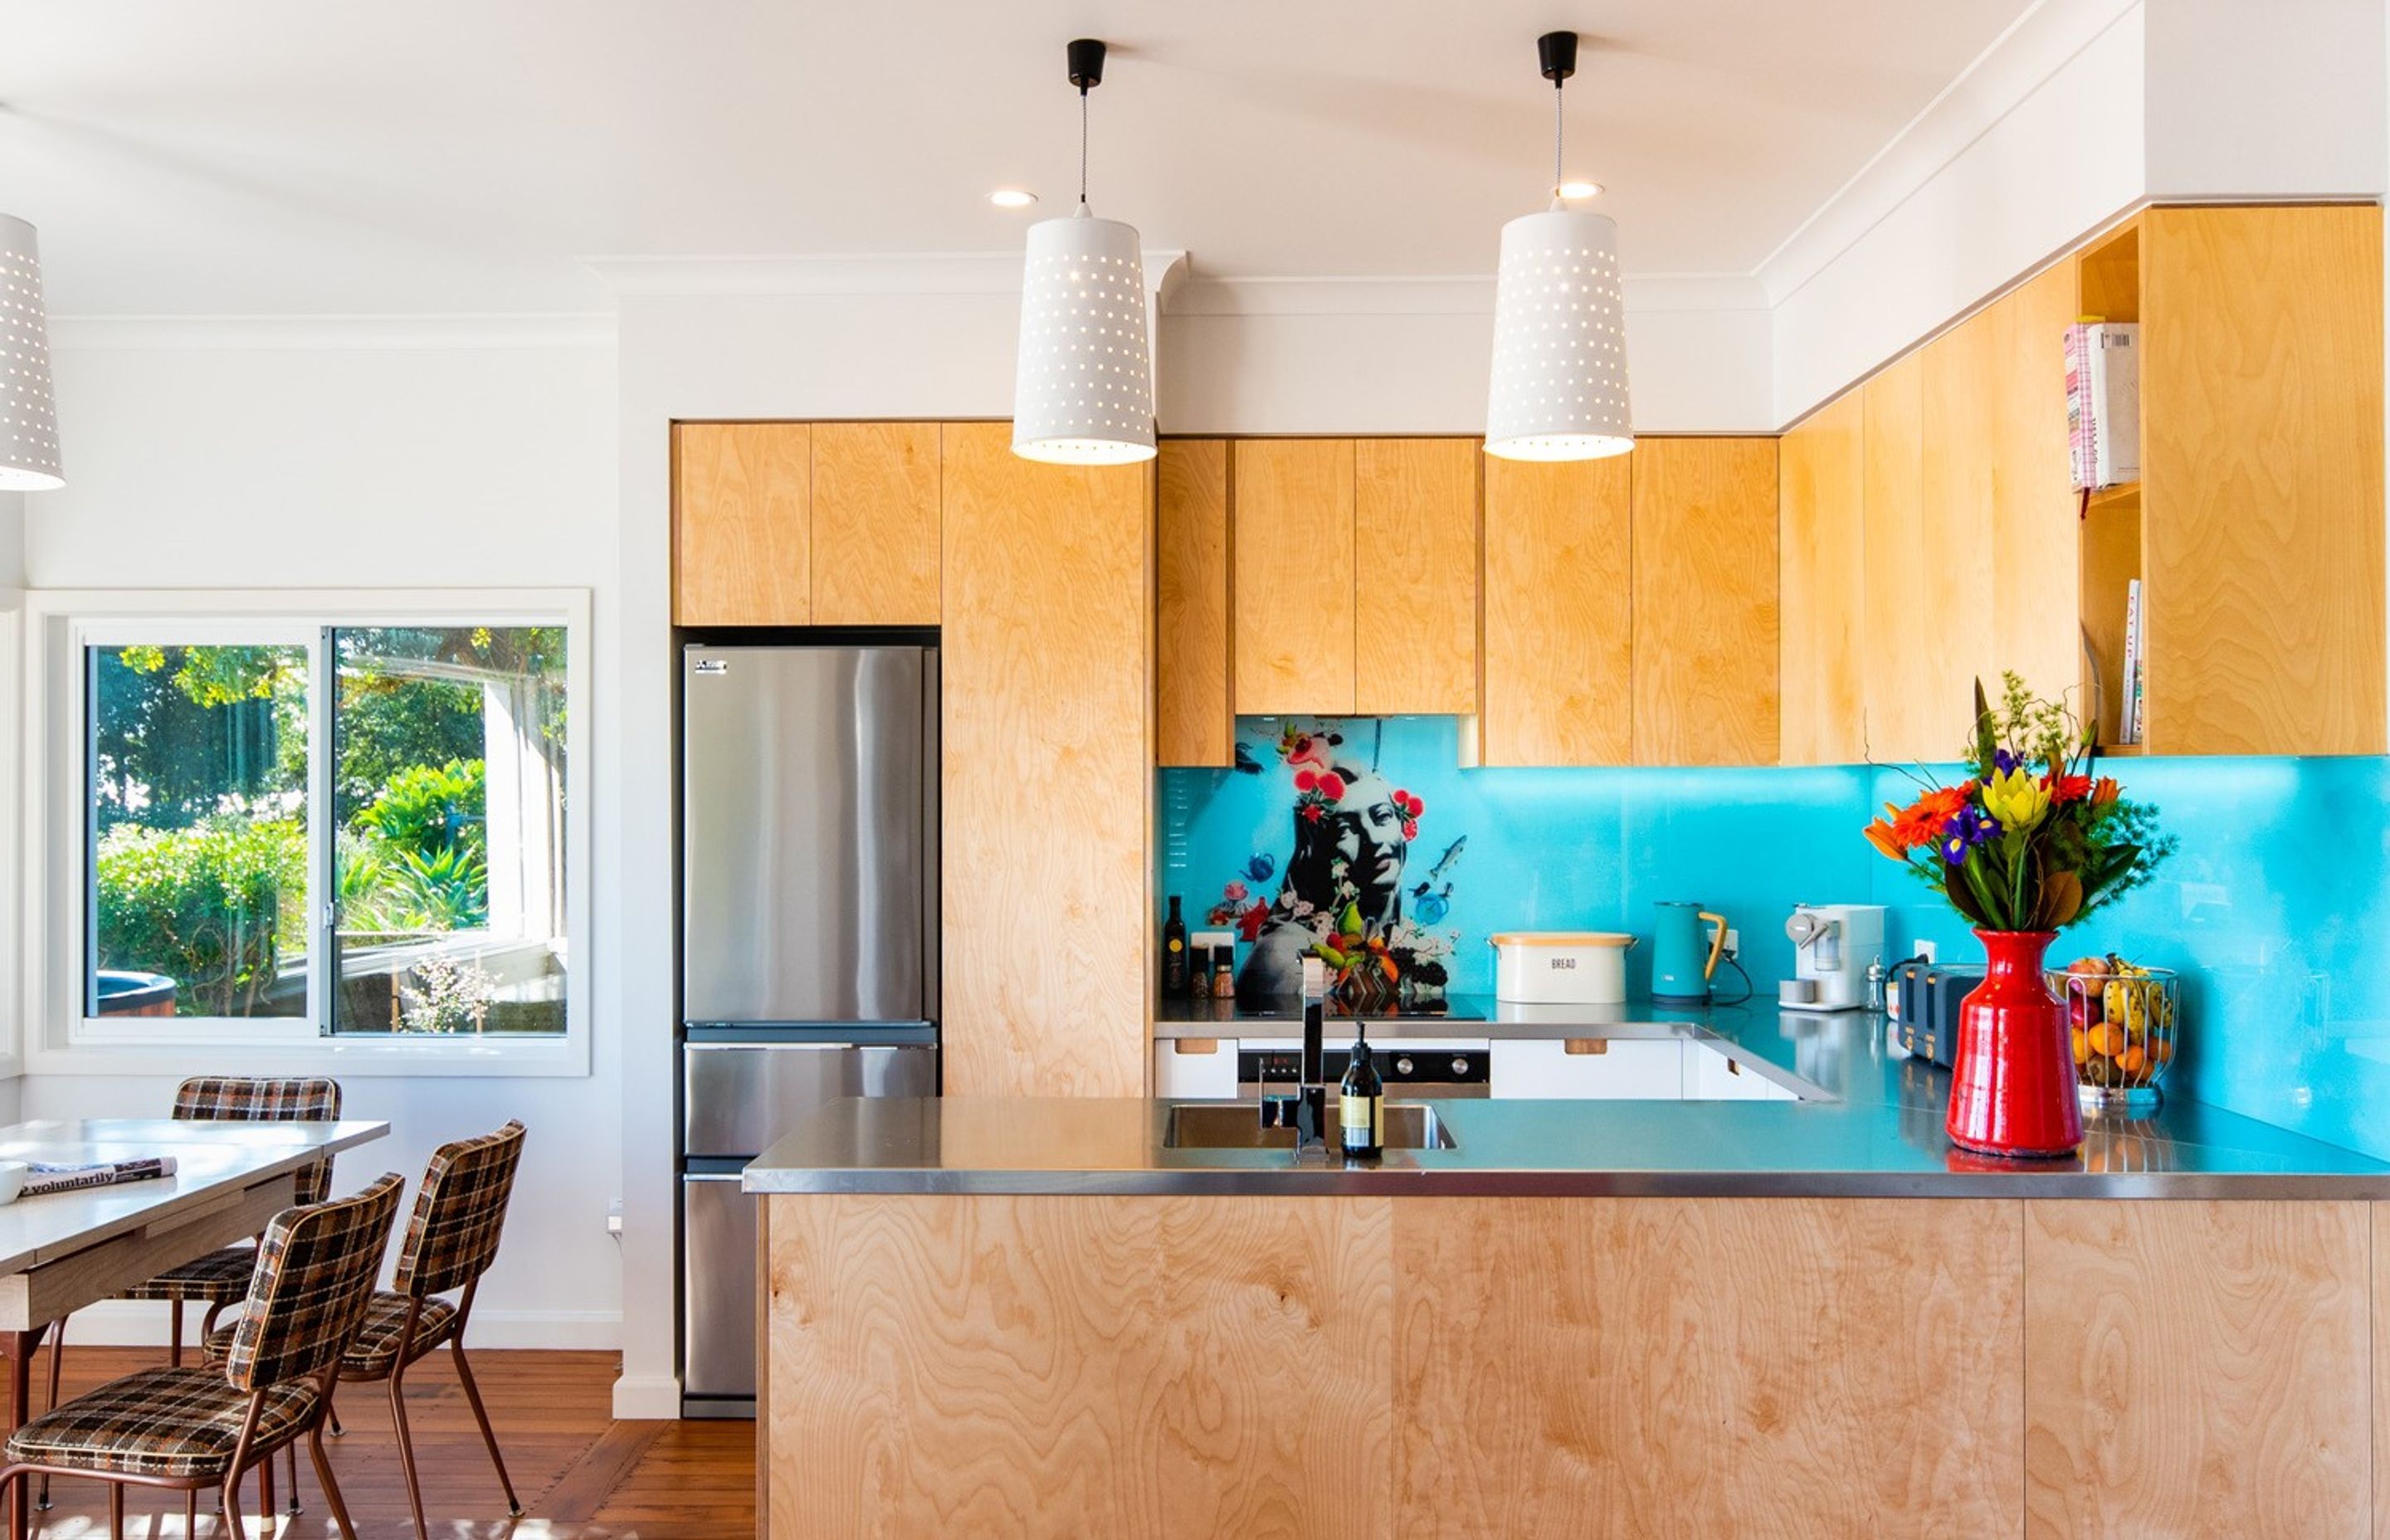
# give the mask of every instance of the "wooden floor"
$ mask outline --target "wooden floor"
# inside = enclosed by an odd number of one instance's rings
[[[444,1351],[421,1364],[408,1376],[407,1401],[431,1540],[747,1540],[754,1534],[753,1424],[742,1421],[614,1422],[609,1409],[620,1356],[610,1353],[481,1351],[472,1354],[475,1370],[525,1514],[511,1521],[495,1473]],[[414,1534],[384,1385],[349,1385],[337,1397],[346,1435],[325,1443],[360,1540],[398,1540]],[[106,1490],[95,1483],[58,1482],[50,1510],[34,1514],[48,1540],[79,1540],[106,1534]],[[301,1457],[302,1513],[261,1530],[253,1478],[244,1484],[249,1534],[285,1540],[337,1535],[302,1446]],[[66,1364],[67,1393],[161,1360],[159,1350],[70,1346]],[[127,1500],[127,1540],[159,1540],[184,1535],[181,1496],[135,1488]],[[204,1500],[199,1535],[229,1534]]]

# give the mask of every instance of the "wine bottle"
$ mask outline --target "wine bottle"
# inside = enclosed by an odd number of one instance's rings
[[[1374,1065],[1363,1024],[1356,1022],[1356,1035],[1340,1090],[1340,1125],[1342,1152],[1348,1158],[1374,1158],[1381,1154],[1383,1143],[1384,1102],[1382,1079]]]
[[[1165,995],[1176,997],[1186,996],[1190,993],[1189,959],[1188,950],[1188,929],[1182,917],[1180,896],[1174,894],[1168,899],[1168,915],[1164,925],[1162,965],[1162,989]]]

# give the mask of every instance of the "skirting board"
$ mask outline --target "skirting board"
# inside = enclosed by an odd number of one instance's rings
[[[617,1313],[513,1311],[485,1308],[473,1312],[467,1346],[496,1349],[620,1350],[622,1318]],[[168,1339],[166,1306],[157,1303],[110,1300],[88,1306],[71,1316],[70,1344],[164,1346]],[[187,1312],[185,1337],[186,1344],[196,1343],[204,1309],[194,1306]]]
[[[613,1388],[612,1415],[617,1420],[678,1420],[682,1414],[681,1384],[675,1376],[624,1376],[617,1379]]]

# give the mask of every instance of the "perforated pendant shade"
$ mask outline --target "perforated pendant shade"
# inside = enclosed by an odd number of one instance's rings
[[[1614,221],[1599,213],[1556,209],[1510,220],[1501,231],[1495,313],[1495,341],[1486,430],[1485,453],[1518,460],[1560,461],[1599,458],[1632,450],[1624,316]]]
[[[1084,205],[1076,214],[1039,222],[1028,230],[1014,409],[1014,453],[1027,458],[1062,464],[1119,464],[1147,460],[1156,455],[1153,392],[1140,238],[1134,226],[1087,214]]]
[[[20,219],[0,214],[0,490],[45,491],[62,486],[42,279],[35,227]]]

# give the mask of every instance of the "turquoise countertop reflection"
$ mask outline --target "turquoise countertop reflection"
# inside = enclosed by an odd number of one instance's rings
[[[2184,1054],[2168,1084],[2179,1096],[2371,1154],[2390,1157],[2390,759],[2351,758],[2120,759],[2107,764],[2136,797],[2157,803],[2180,849],[2151,885],[2062,937],[2051,960],[2110,951],[2184,974]],[[1490,932],[1517,929],[1603,929],[1648,934],[1654,902],[1690,899],[1726,915],[1741,932],[1743,961],[1763,992],[1793,969],[1781,922],[1796,902],[1885,904],[1889,962],[1930,939],[1947,963],[1980,955],[1964,924],[1858,835],[1879,804],[1913,796],[1914,772],[1870,766],[1778,769],[1458,769],[1458,721],[1426,717],[1342,721],[1340,751],[1426,804],[1400,854],[1407,917],[1420,919],[1419,884],[1446,906],[1432,929],[1450,940],[1453,991],[1491,993]],[[1158,774],[1159,894],[1183,893],[1190,925],[1199,928],[1231,881],[1245,884],[1241,908],[1273,898],[1294,841],[1292,777],[1276,755],[1277,719],[1241,719],[1239,741],[1259,773],[1172,768]],[[1647,947],[1629,952],[1629,991],[1648,989]]]

